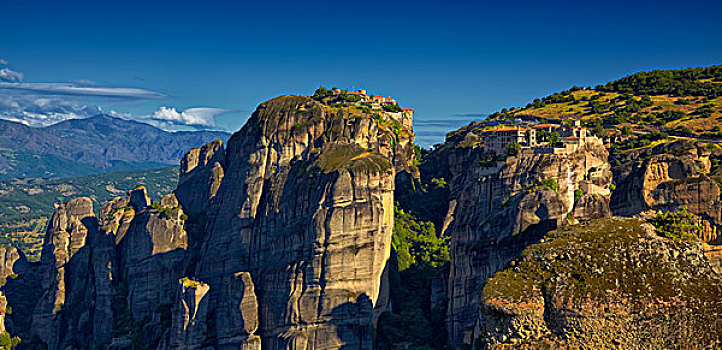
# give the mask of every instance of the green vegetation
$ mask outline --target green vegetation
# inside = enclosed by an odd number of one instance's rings
[[[593,305],[602,305],[598,313],[608,320],[610,315],[619,315],[619,310],[634,310],[629,314],[636,314],[639,320],[648,325],[650,313],[665,317],[650,324],[666,323],[673,327],[678,321],[679,317],[657,312],[659,305],[676,311],[675,305],[684,305],[688,313],[682,317],[697,328],[692,334],[708,337],[703,342],[713,343],[720,333],[717,328],[709,335],[709,325],[719,321],[719,312],[722,302],[719,278],[709,273],[700,273],[699,263],[704,259],[702,250],[682,242],[650,240],[642,219],[604,218],[580,225],[567,226],[548,233],[542,242],[527,247],[524,252],[487,280],[484,286],[482,303],[491,307],[503,309],[510,314],[522,315],[550,304],[540,302],[544,300],[565,300],[552,308],[553,312],[575,312]],[[605,305],[621,305],[629,307],[607,310]]]
[[[449,261],[449,237],[438,238],[436,232],[433,222],[422,221],[413,215],[395,206],[395,215],[394,232],[392,240],[392,245],[397,255],[399,271],[403,271],[412,266],[427,266],[433,268],[439,268]]]
[[[584,191],[581,189],[576,189],[574,192],[574,203],[576,204],[584,195]]]
[[[557,180],[553,178],[548,178],[550,179],[544,179],[540,181],[540,186],[542,186],[554,191],[555,192],[557,192],[558,188],[558,184]]]
[[[334,143],[325,145],[316,163],[323,171],[324,173],[328,173],[341,170],[348,170],[352,169],[373,172],[382,172],[390,169],[391,165],[390,161],[382,155],[365,150],[356,144],[346,144]]]
[[[506,151],[507,155],[511,156],[515,156],[519,154],[521,150],[521,146],[520,144],[515,142],[512,142],[507,144]]]
[[[384,104],[383,106],[383,110],[387,112],[401,112],[403,111],[401,107],[396,104]]]
[[[395,208],[395,224],[393,236],[393,244],[399,268],[391,270],[392,298],[393,312],[386,312],[381,315],[377,328],[376,339],[378,349],[394,349],[400,347],[419,349],[441,349],[445,343],[444,325],[445,305],[441,304],[433,307],[430,302],[432,281],[446,271],[449,260],[449,237],[438,238],[433,222],[423,221],[400,208]],[[437,332],[429,332],[430,328]]]
[[[700,226],[696,225],[694,215],[688,212],[686,206],[674,212],[660,212],[653,218],[649,220],[654,226],[658,235],[671,239],[678,242],[683,241],[693,241],[698,240],[697,232],[701,230]]]
[[[17,336],[13,337],[12,338],[8,332],[1,332],[0,335],[0,349],[4,350],[8,350],[13,349],[21,342],[21,339]]]
[[[628,133],[632,131],[657,131],[670,133],[674,132],[680,136],[722,139],[722,129],[718,125],[722,117],[722,65],[713,67],[678,70],[645,72],[632,75],[594,88],[575,87],[534,101],[520,108],[506,108],[490,115],[490,119],[509,119],[534,117],[541,122],[561,123],[570,118],[581,119],[597,136],[608,136],[613,135],[626,128]],[[537,140],[548,141],[542,131]]]
[[[603,86],[597,86],[595,89],[599,91],[605,91],[621,93],[628,93],[650,95],[691,96],[705,96],[711,98],[722,96],[722,84],[718,84],[722,79],[722,66],[713,66],[705,68],[692,68],[681,70],[658,70],[634,74],[609,83]]]
[[[610,153],[617,155],[622,152],[631,150],[656,146],[657,145],[668,139],[668,135],[665,133],[657,131],[654,131],[644,134],[637,135],[620,142],[613,144],[610,149]]]
[[[64,202],[74,197],[87,196],[93,200],[96,214],[103,202],[117,196],[126,196],[126,191],[141,183],[145,185],[150,195],[156,200],[173,190],[177,183],[177,166],[157,170],[125,171],[73,178],[31,179],[0,179],[0,246],[15,246],[26,254],[31,261],[38,261],[43,237],[47,222],[55,209],[55,204]]]
[[[193,280],[188,277],[184,277],[179,280],[179,283],[185,287],[197,288],[197,287],[201,286],[205,286],[206,284],[205,282]]]
[[[376,330],[376,349],[444,349],[446,338],[444,321],[446,308],[445,295],[434,294],[434,301],[432,305],[432,284],[441,283],[448,272],[450,238],[440,235],[448,205],[449,185],[444,177],[444,173],[439,171],[428,150],[416,149],[416,163],[421,170],[422,178],[414,179],[413,184],[397,185],[395,196],[395,221],[392,242],[394,251],[389,272],[392,310],[381,315]]]
[[[161,219],[172,220],[175,215],[178,211],[182,210],[182,206],[177,206],[173,208],[164,207],[158,202],[154,202],[151,206],[154,210],[158,212]],[[184,222],[187,218],[187,214],[183,214],[179,218]]]
[[[543,142],[547,142],[549,147],[561,147],[563,144],[561,137],[559,133],[555,131],[539,130],[537,133],[537,138],[538,142],[542,143]]]

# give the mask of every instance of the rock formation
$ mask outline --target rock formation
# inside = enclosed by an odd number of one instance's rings
[[[518,255],[528,245],[536,242],[548,231],[574,221],[609,216],[608,202],[611,177],[606,150],[598,139],[590,138],[586,145],[571,153],[551,154],[538,154],[530,150],[501,162],[480,162],[483,158],[482,148],[475,144],[474,129],[463,131],[436,151],[438,159],[449,172],[451,191],[449,210],[444,226],[444,234],[451,236],[451,265],[448,284],[448,308],[447,321],[451,345],[455,348],[472,343],[481,288],[486,278],[499,269],[508,261]],[[581,190],[582,196],[575,201],[575,193]]]
[[[684,207],[697,216],[703,229],[700,233],[700,239],[707,244],[706,249],[716,269],[722,274],[722,236],[718,233],[722,226],[722,193],[718,184],[720,174],[716,180],[710,172],[710,150],[700,144],[682,140],[648,149],[643,152],[632,152],[619,157],[620,163],[613,168],[615,181],[617,186],[611,199],[610,207],[616,215],[629,216],[639,214],[652,214],[656,211],[674,211]]]
[[[388,286],[396,181],[413,193],[419,171],[413,164],[413,131],[390,115],[328,101],[341,95],[340,89],[329,97],[282,96],[261,104],[246,123],[225,145],[219,140],[191,149],[182,159],[177,190],[154,202],[142,185],[102,205],[96,215],[90,198],[76,198],[58,207],[48,226],[40,264],[29,263],[16,249],[0,249],[0,310],[12,305],[13,315],[0,312],[0,328],[21,336],[28,345],[47,346],[49,350],[83,348],[128,349],[372,349],[376,321],[389,305]],[[719,322],[719,278],[711,274],[715,264],[700,253],[700,246],[673,242],[653,236],[638,220],[607,219],[613,212],[623,216],[687,206],[706,228],[701,237],[712,256],[721,219],[720,190],[710,172],[709,152],[693,144],[676,143],[645,153],[632,153],[613,169],[617,189],[610,195],[611,172],[606,149],[596,137],[565,151],[524,149],[504,160],[488,159],[472,126],[451,134],[448,142],[431,152],[431,179],[445,183],[442,204],[434,203],[431,219],[452,242],[449,278],[435,277],[428,292],[432,308],[446,307],[451,349],[478,341],[490,347],[580,346],[598,343],[610,347],[634,347],[644,343],[654,347],[696,346],[720,340],[720,333],[709,332],[685,344],[686,332],[701,332]],[[597,226],[577,226],[598,219]]]
[[[722,319],[718,313],[722,304],[722,278],[713,272],[700,244],[673,241],[656,236],[653,228],[638,219],[606,218],[587,225],[564,228],[551,233],[541,243],[532,246],[489,279],[484,287],[478,323],[481,327],[478,341],[491,349],[586,348],[654,349],[693,348],[716,348],[722,344]]]
[[[49,225],[40,266],[29,269],[43,272],[37,279],[43,293],[32,312],[32,324],[25,327],[31,342],[47,344],[48,349],[102,347],[113,349],[142,348],[179,349],[200,349],[210,346],[221,349],[300,348],[372,348],[372,323],[387,304],[386,272],[391,249],[394,179],[398,171],[412,171],[413,137],[411,130],[358,111],[334,108],[307,97],[285,96],[261,104],[241,131],[234,135],[225,149],[219,140],[189,151],[182,160],[178,189],[154,204],[142,185],[129,192],[127,198],[116,198],[102,205],[96,217],[90,198],[77,198],[58,207]],[[0,269],[0,277],[12,275],[14,267],[25,264],[9,251]]]
[[[407,168],[412,152],[412,140],[408,131],[399,134],[368,117],[350,115],[342,109],[332,109],[306,97],[284,96],[262,104],[241,131],[232,136],[227,147],[222,181],[209,205],[206,231],[196,277],[210,285],[210,309],[218,328],[241,315],[242,321],[233,321],[240,325],[257,323],[258,327],[235,326],[228,339],[218,338],[218,344],[240,342],[248,347],[257,346],[258,339],[267,348],[370,348],[374,309],[384,309],[383,278],[390,252],[395,171]],[[253,311],[246,309],[238,316],[239,295],[237,290],[223,287],[229,284],[241,286],[258,301],[257,319],[253,320]],[[215,182],[202,175],[195,187],[198,192],[211,193]],[[213,174],[212,168],[221,163],[200,162],[195,171],[201,174]],[[246,280],[238,280],[239,273],[250,272]]]

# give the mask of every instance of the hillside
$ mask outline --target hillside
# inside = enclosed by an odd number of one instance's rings
[[[0,246],[16,246],[26,254],[31,261],[39,259],[40,247],[47,223],[54,210],[56,205],[77,196],[89,197],[96,205],[96,209],[102,203],[116,196],[125,196],[126,192],[139,184],[143,184],[153,198],[158,199],[164,194],[168,193],[177,185],[178,167],[169,167],[157,170],[121,171],[104,174],[81,177],[44,179],[37,178],[23,179],[0,179]]]
[[[106,115],[99,115],[91,118],[69,120],[43,128],[35,128],[0,119],[0,178],[67,177],[103,173],[119,170],[154,169],[175,165],[187,150],[215,139],[228,139],[229,133],[214,131],[168,132],[147,124],[116,118]]]
[[[227,143],[217,140],[189,150],[181,159],[177,187],[136,186],[130,177],[122,185],[95,181],[96,197],[64,198],[81,195],[65,181],[46,188],[63,199],[47,222],[40,261],[30,264],[14,249],[0,249],[0,287],[13,311],[5,320],[9,335],[22,337],[24,346],[131,349],[225,348],[428,349],[583,347],[599,344],[611,348],[699,348],[722,341],[717,330],[688,339],[719,322],[719,273],[722,269],[721,151],[713,141],[663,135],[659,129],[629,131],[615,125],[592,132],[579,125],[533,125],[576,134],[556,143],[544,138],[517,148],[492,148],[494,127],[479,123],[453,132],[444,144],[427,151],[414,146],[413,110],[402,108],[391,98],[322,87],[313,96],[281,96],[262,103]],[[40,195],[45,187],[21,180],[13,180],[25,197]],[[500,127],[496,131],[532,134],[520,125]],[[97,193],[120,194],[101,205]],[[159,173],[142,179],[149,184],[157,176],[171,178]],[[15,212],[30,210],[14,204]]]
[[[722,66],[711,67],[677,70],[642,72],[602,85],[591,88],[575,87],[534,101],[522,107],[512,107],[490,115],[490,119],[539,118],[557,122],[571,117],[581,118],[585,125],[592,128],[599,134],[618,134],[623,130],[627,133],[657,131],[680,137],[702,137],[722,141],[722,130],[719,125],[722,114]]]

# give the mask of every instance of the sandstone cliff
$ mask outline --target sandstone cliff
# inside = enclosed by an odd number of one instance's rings
[[[720,173],[711,174],[710,149],[701,143],[682,140],[635,152],[624,153],[618,157],[619,163],[613,168],[616,187],[611,199],[610,207],[616,215],[629,216],[639,214],[650,214],[656,211],[674,211],[684,207],[697,216],[703,229],[699,234],[700,238],[706,245],[706,251],[712,259],[712,264],[718,272],[722,273],[722,236],[718,233],[722,225],[722,192],[719,185]]]
[[[261,104],[241,131],[235,134],[225,148],[219,140],[189,151],[182,161],[178,189],[155,204],[142,186],[108,202],[95,215],[90,198],[77,198],[58,207],[48,227],[40,265],[31,266],[20,256],[8,250],[0,270],[0,280],[25,268],[16,286],[37,284],[40,293],[34,306],[18,312],[32,320],[16,327],[29,344],[42,344],[50,349],[102,347],[112,349],[189,349],[286,348],[325,349],[339,348],[370,349],[373,345],[373,322],[388,304],[387,271],[391,249],[394,179],[398,172],[412,172],[413,132],[392,120],[358,110],[336,108],[307,97],[283,96]],[[6,289],[9,297],[17,287]]]
[[[76,198],[58,207],[48,227],[40,266],[21,274],[21,280],[28,280],[38,270],[41,295],[32,312],[31,324],[18,326],[16,331],[32,343],[43,343],[50,349],[77,348],[138,341],[137,334],[129,332],[143,324],[144,342],[154,342],[162,336],[162,315],[162,306],[171,304],[175,298],[175,291],[167,288],[185,274],[187,237],[183,228],[183,213],[173,195],[165,197],[160,203],[151,206],[150,198],[142,186],[130,191],[127,199],[117,198],[103,205],[96,217],[90,198]],[[23,293],[9,284],[6,288],[9,296],[18,293],[18,299],[27,299],[27,292]],[[22,315],[27,312],[22,300],[17,303],[10,301]],[[20,285],[32,284],[31,279]]]
[[[653,228],[638,219],[607,218],[585,225],[561,229],[549,234],[542,243],[531,246],[486,282],[481,301],[479,342],[491,349],[523,349],[556,348],[572,349],[595,348],[642,349],[715,348],[722,344],[722,319],[718,313],[722,304],[722,278],[713,272],[700,244],[677,242],[656,236]]]
[[[251,347],[286,348],[372,348],[371,326],[375,309],[384,309],[386,298],[383,282],[391,247],[394,178],[397,170],[407,170],[413,150],[412,134],[407,129],[395,130],[378,120],[337,108],[330,108],[307,97],[283,96],[260,105],[246,125],[230,139],[222,162],[200,162],[191,171],[199,181],[184,183],[200,193],[215,193],[207,206],[206,229],[195,277],[209,285],[209,322],[218,327],[217,344],[220,348]],[[256,310],[240,306],[248,296],[258,304]],[[212,172],[220,164],[223,171]],[[228,332],[220,332],[222,326],[228,328]],[[225,288],[230,284],[238,288]]]
[[[451,235],[451,263],[448,281],[448,305],[447,322],[451,346],[455,348],[472,343],[482,285],[486,279],[529,245],[536,242],[548,231],[572,222],[608,216],[609,186],[611,179],[606,150],[598,139],[590,138],[586,145],[573,152],[560,154],[537,154],[528,150],[502,161],[487,162],[474,130],[463,130],[435,152],[441,168],[447,168],[451,190],[449,209],[444,225],[444,235]]]

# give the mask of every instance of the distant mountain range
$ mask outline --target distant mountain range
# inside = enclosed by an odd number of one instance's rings
[[[176,165],[185,152],[191,148],[202,145],[215,139],[227,140],[229,133],[218,131],[191,131],[169,132],[144,123],[117,118],[107,115],[99,115],[91,118],[69,120],[43,128],[36,128],[10,121],[0,120],[0,178],[23,177],[41,177],[45,178],[89,175],[121,170],[150,169]]]

